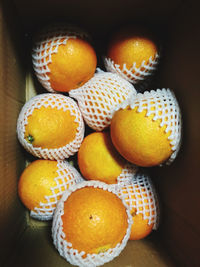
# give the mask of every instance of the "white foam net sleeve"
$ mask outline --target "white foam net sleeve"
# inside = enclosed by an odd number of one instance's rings
[[[44,88],[50,92],[57,92],[51,87],[49,75],[50,72],[49,65],[52,61],[52,55],[57,53],[60,45],[65,45],[70,38],[74,39],[78,38],[89,39],[88,34],[81,29],[70,25],[55,23],[44,28],[37,34],[34,41],[34,45],[32,49],[32,58],[33,68],[38,79]]]
[[[137,174],[133,176],[131,181],[129,183],[122,186],[118,185],[118,192],[119,196],[124,198],[131,210],[134,209],[136,210],[136,214],[142,214],[144,220],[148,219],[148,225],[153,224],[153,228],[154,230],[158,228],[159,222],[160,213],[158,199],[155,189],[151,180],[148,175],[144,174],[145,173],[138,172]],[[133,220],[134,222],[134,218],[133,216]]]
[[[146,110],[146,116],[149,116],[153,114],[153,121],[160,120],[160,126],[162,127],[166,125],[165,133],[171,132],[168,138],[172,147],[171,148],[173,152],[169,159],[167,160],[166,164],[169,164],[174,161],[180,148],[181,138],[182,124],[181,113],[180,108],[174,93],[171,89],[164,89],[151,90],[150,92],[146,91],[142,94],[138,93],[134,100],[131,102],[130,107],[133,109],[137,107],[137,112],[141,112]]]
[[[115,194],[119,197],[118,193],[109,185],[102,182],[96,181],[86,181],[76,185],[72,187],[64,193],[61,199],[58,203],[53,217],[52,230],[52,235],[54,244],[58,251],[60,255],[73,265],[84,267],[89,267],[100,266],[112,260],[119,255],[126,245],[129,240],[132,222],[132,219],[129,208],[125,201],[121,199],[126,209],[128,220],[128,225],[126,233],[122,241],[116,245],[116,247],[108,249],[106,252],[102,252],[98,254],[87,254],[83,251],[79,252],[75,249],[72,248],[72,244],[65,240],[65,235],[63,231],[63,225],[61,217],[62,217],[64,208],[64,203],[70,195],[70,194],[76,190],[87,186],[91,186],[95,188],[101,188]]]
[[[121,174],[117,177],[117,185],[122,185],[130,183],[131,179],[132,181],[133,175],[134,177],[137,173],[139,168],[135,165],[130,163],[126,163],[126,164],[122,170]]]
[[[55,160],[64,159],[69,157],[77,152],[81,144],[84,137],[85,128],[83,119],[80,111],[75,101],[69,97],[59,94],[52,94],[49,93],[37,95],[29,100],[25,104],[20,112],[17,123],[17,132],[18,138],[23,147],[30,153],[39,158]],[[70,114],[75,117],[74,122],[76,122],[78,125],[75,138],[71,142],[66,145],[62,147],[55,148],[49,149],[47,148],[35,147],[25,139],[25,127],[28,122],[28,117],[32,115],[34,109],[39,109],[42,107],[50,107],[58,109],[62,109],[65,111],[70,111]]]
[[[111,59],[106,57],[104,59],[104,64],[107,71],[114,73],[116,73],[131,83],[136,84],[146,79],[147,77],[152,75],[155,71],[159,62],[160,57],[159,53],[156,53],[155,57],[153,60],[151,56],[147,62],[145,62],[145,59],[140,66],[141,67],[136,67],[136,62],[134,62],[131,68],[127,68],[126,64],[124,63],[122,67],[118,64],[114,63],[115,62]]]
[[[44,196],[44,197],[46,201],[44,202],[40,202],[39,206],[34,208],[34,210],[30,211],[30,216],[36,219],[41,220],[51,220],[56,207],[58,201],[61,197],[65,190],[69,189],[72,186],[76,184],[84,181],[84,180],[76,169],[72,166],[66,161],[57,160],[57,175],[54,179],[55,183],[56,181],[56,186],[51,188],[50,189],[52,193],[52,194],[48,196]]]
[[[136,95],[136,91],[132,84],[122,78],[118,75],[110,72],[104,72],[100,70],[97,70],[93,77],[86,83],[82,86],[69,92],[70,97],[75,98],[78,102],[79,107],[86,123],[89,127],[97,131],[101,131],[110,125],[113,115],[113,111],[115,108],[120,106],[129,99]]]

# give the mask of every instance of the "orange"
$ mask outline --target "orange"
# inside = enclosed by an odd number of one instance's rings
[[[119,64],[121,70],[125,64],[127,69],[130,69],[135,62],[138,69],[141,65],[144,60],[146,65],[147,63],[148,65],[150,57],[154,60],[158,51],[156,43],[153,39],[151,35],[146,30],[139,27],[132,28],[122,29],[113,36],[109,44],[107,53],[107,57],[114,61],[115,64]],[[134,74],[134,69],[133,72]]]
[[[62,147],[66,145],[75,139],[76,134],[78,126],[78,123],[74,121],[76,117],[71,114],[69,110],[65,111],[61,109],[49,107],[42,107],[38,108],[40,109],[35,108],[32,114],[28,117],[27,124],[25,127],[25,139],[35,147],[48,148],[48,149]]]
[[[19,141],[26,150],[35,156],[46,159],[60,159],[62,160],[76,153],[80,146],[84,136],[84,130],[85,130],[83,118],[76,102],[72,98],[59,94],[48,93],[36,95],[27,102],[25,104],[21,110],[17,122],[17,132]]]
[[[118,75],[110,72],[106,72],[98,70],[92,78],[79,89],[72,90],[69,92],[69,96],[75,98],[78,102],[79,107],[86,123],[89,127],[96,131],[101,131],[108,127],[110,124],[113,112],[118,106],[132,97],[136,95],[136,91],[131,83],[122,78]]]
[[[141,213],[134,215],[135,214],[133,210],[131,214],[133,218],[133,224],[131,229],[130,240],[138,240],[142,239],[146,237],[151,233],[153,228],[153,224],[148,225],[148,219],[143,220],[143,215]]]
[[[113,248],[122,241],[126,233],[128,226],[128,219],[125,206],[124,206],[122,201],[113,193],[103,189],[86,186],[73,192],[64,203],[64,213],[61,218],[63,222],[63,231],[65,234],[65,239],[72,244],[72,248],[78,250],[79,252],[84,251],[87,253],[94,253],[96,254],[107,251],[109,248]]]
[[[122,158],[113,145],[110,136],[109,132],[95,132],[85,137],[82,143],[78,152],[78,164],[81,172],[84,177],[89,180],[97,180],[105,182],[109,184],[117,183],[117,178],[121,173],[126,161]]]
[[[62,160],[69,157],[77,152],[80,146],[84,136],[84,131],[85,129],[83,119],[80,111],[75,101],[69,97],[59,94],[47,93],[45,94],[40,94],[35,96],[25,103],[18,117],[17,124],[17,132],[19,141],[26,150],[37,157],[47,159]]]
[[[168,138],[171,132],[165,133],[166,125],[160,126],[160,119],[156,120],[153,120],[154,114],[147,116],[146,110],[139,112],[136,106],[133,110],[128,106],[127,108],[117,111],[114,115],[111,122],[111,135],[112,141],[114,145],[120,154],[129,161],[134,164],[139,166],[148,167],[158,165],[164,162],[171,156],[172,152],[172,146]]]
[[[97,62],[97,58],[95,50],[88,40],[88,35],[80,29],[70,26],[62,24],[58,25],[55,24],[45,28],[42,31],[38,32],[36,36],[32,53],[32,60],[35,73],[39,81],[48,91],[52,92],[56,91],[63,92],[68,92],[72,89],[79,87],[89,80],[95,73]]]
[[[57,91],[68,92],[72,89],[78,88],[86,82],[93,76],[96,69],[97,61],[96,54],[92,46],[86,41],[82,39],[78,38],[72,39],[74,38],[68,38],[67,43],[59,46],[57,53],[52,55],[52,62],[48,66],[50,70],[49,75],[51,85],[53,89]]]
[[[75,184],[78,180],[78,175],[72,166],[63,161],[59,161],[47,160],[40,159],[33,162],[28,165],[23,172],[20,177],[18,185],[18,193],[21,200],[24,205],[31,211],[33,211],[42,215],[53,213],[57,202],[60,198],[64,190],[68,189],[70,185]]]
[[[132,185],[127,185],[123,187],[120,189],[120,193],[125,199],[126,204],[130,206],[132,218],[133,221],[131,229],[130,240],[137,240],[142,239],[149,235],[150,234],[152,230],[154,225],[153,223],[149,223],[150,214],[149,210],[155,208],[153,204],[152,199],[147,197],[147,193],[146,193],[144,188],[142,188],[137,185],[131,184]],[[143,211],[145,208],[145,214],[147,217],[147,219],[144,219],[143,215]],[[154,211],[151,212],[155,215]]]

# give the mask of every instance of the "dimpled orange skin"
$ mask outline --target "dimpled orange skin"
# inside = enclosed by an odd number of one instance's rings
[[[18,185],[18,193],[21,200],[24,205],[30,210],[34,210],[35,207],[40,207],[40,202],[44,203],[48,203],[44,196],[48,196],[52,195],[52,193],[51,188],[57,186],[55,179],[58,175],[57,171],[58,169],[57,165],[57,161],[45,160],[37,160],[29,164],[25,169],[21,175],[20,178]]]
[[[124,166],[126,162],[117,151],[113,145],[110,136],[109,132],[95,132],[85,137],[82,143],[78,152],[78,162],[80,170],[85,179],[92,180],[99,180],[105,182],[109,184],[117,183],[117,178],[121,173]]]
[[[166,125],[162,127],[160,125],[160,120],[153,121],[153,114],[147,117],[145,109],[141,112],[137,112],[137,108],[131,110],[129,107],[123,110],[120,110],[115,113],[111,122],[111,136],[113,144],[122,156],[132,163],[139,166],[145,167],[149,167],[161,164],[165,161],[171,156],[172,152],[172,147],[168,138],[171,132],[165,133]]]
[[[130,238],[128,239],[133,240],[138,240],[142,239],[146,237],[151,233],[153,228],[153,224],[149,224],[148,221],[150,220],[146,219],[144,221],[143,216],[140,212],[139,214],[133,215],[132,214],[133,222],[131,230]],[[134,214],[134,213],[135,212],[131,213]]]
[[[50,149],[62,147],[73,141],[76,135],[78,124],[75,120],[75,116],[72,116],[68,110],[64,111],[63,109],[59,109],[50,107],[40,107],[39,109],[35,108],[32,114],[28,118],[28,122],[25,126],[25,139],[29,142],[35,147],[47,148]]]
[[[126,233],[128,225],[127,218],[126,209],[121,200],[115,194],[99,188],[87,187],[76,190],[70,195],[64,204],[64,213],[61,218],[63,222],[63,231],[65,234],[65,239],[72,244],[72,248],[79,251],[84,251],[87,253],[97,253],[104,252],[110,248],[113,248],[122,241]]]
[[[122,30],[115,34],[108,47],[107,56],[109,58],[113,60],[115,64],[119,64],[121,69],[122,69],[124,62],[129,70],[133,65],[134,61],[136,63],[136,67],[139,68],[143,61],[144,59],[146,65],[149,61],[150,57],[152,57],[152,60],[155,59],[156,54],[158,50],[156,43],[146,30],[137,28],[139,29],[132,29]]]
[[[86,41],[79,38],[69,38],[66,43],[59,46],[57,53],[52,54],[52,62],[48,64],[50,71],[48,75],[50,79],[50,83],[52,88],[56,91],[64,92],[68,92],[72,89],[76,89],[85,83],[93,76],[96,69],[97,61],[96,53],[91,45]]]
[[[134,207],[138,204],[141,206],[137,208],[139,212],[142,212],[143,208],[142,206],[145,205],[147,209],[147,210],[151,207],[149,207],[150,204],[152,209],[155,208],[150,198],[148,199],[147,200],[147,195],[144,188],[140,191],[138,185],[129,185],[124,188],[122,187],[120,191],[123,196],[124,193],[124,198],[127,205],[130,206],[133,223],[132,222],[131,233],[129,239],[132,240],[139,240],[144,238],[149,235],[152,231],[154,224],[149,224],[149,220],[147,219],[143,219],[143,214],[141,213],[137,213],[137,209]],[[146,215],[148,218],[150,215],[149,211],[147,211],[146,212],[145,211]],[[134,191],[134,187],[136,192],[137,195],[135,195]],[[154,214],[154,211],[151,212]],[[137,203],[136,202],[137,199]]]

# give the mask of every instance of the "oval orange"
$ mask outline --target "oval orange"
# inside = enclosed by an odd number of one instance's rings
[[[63,227],[63,231],[65,234],[65,239],[72,244],[72,248],[78,250],[79,252],[84,251],[87,253],[96,253],[96,254],[107,251],[109,248],[113,248],[122,241],[126,233],[128,225],[126,209],[121,200],[113,193],[101,188],[88,187],[84,187],[73,192],[64,203],[64,214],[62,215]]]

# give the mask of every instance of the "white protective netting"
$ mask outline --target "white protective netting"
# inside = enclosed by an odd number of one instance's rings
[[[96,188],[101,188],[115,194],[119,197],[116,191],[111,186],[101,182],[97,181],[85,181],[69,188],[71,189],[66,191],[63,195],[61,199],[58,203],[53,217],[52,232],[53,241],[55,246],[58,250],[61,256],[65,258],[70,264],[83,267],[89,267],[100,266],[112,260],[119,255],[126,245],[129,240],[132,222],[132,219],[129,208],[125,201],[122,199],[123,204],[126,208],[128,219],[128,227],[125,235],[122,241],[116,245],[116,247],[108,249],[106,252],[102,252],[98,254],[87,254],[83,251],[79,252],[75,249],[72,248],[72,244],[65,240],[65,235],[63,231],[62,222],[62,217],[64,210],[64,203],[70,195],[74,191],[81,188],[90,186]]]
[[[171,164],[176,157],[180,148],[181,142],[182,121],[180,108],[175,95],[171,89],[164,89],[151,90],[150,92],[146,91],[143,93],[139,93],[135,96],[133,100],[130,101],[129,105],[131,109],[137,108],[137,112],[141,112],[145,110],[146,112],[146,116],[149,116],[153,114],[153,121],[160,120],[160,127],[166,126],[165,132],[167,133],[170,132],[168,139],[171,145],[172,153],[170,157],[166,162],[166,164]],[[118,109],[114,110],[117,111]]]
[[[69,93],[70,97],[75,98],[78,102],[79,107],[86,123],[89,127],[97,131],[101,131],[110,125],[113,114],[113,110],[120,106],[131,98],[131,99],[136,95],[136,91],[132,84],[122,78],[118,75],[110,72],[104,72],[98,69],[96,74],[86,83],[78,89],[71,90]]]
[[[43,94],[37,95],[25,103],[19,115],[17,123],[17,130],[18,138],[23,147],[30,153],[39,158],[56,160],[68,158],[70,156],[75,154],[78,150],[82,142],[84,135],[85,128],[82,116],[80,111],[75,101],[69,97],[59,94],[53,94],[46,93],[48,94]],[[35,109],[39,109],[42,107],[49,107],[58,109],[62,109],[65,111],[70,111],[70,114],[75,117],[74,121],[78,124],[76,131],[76,135],[74,139],[69,143],[62,147],[54,148],[50,149],[47,148],[35,147],[25,139],[25,128],[28,122],[28,117],[32,115],[32,114]]]
[[[54,179],[56,183],[56,186],[51,188],[52,194],[48,196],[44,196],[44,197],[46,201],[44,202],[40,202],[39,206],[34,208],[34,210],[30,211],[30,216],[36,219],[41,220],[51,220],[53,216],[54,211],[58,202],[65,190],[70,189],[70,187],[74,185],[83,181],[85,181],[84,180],[76,169],[72,166],[66,161],[57,160],[57,175]]]
[[[126,163],[122,170],[121,174],[117,177],[117,185],[122,185],[130,183],[130,182],[137,173],[139,168],[135,165],[130,163]],[[114,184],[113,186],[115,186]]]
[[[86,39],[90,39],[87,33],[81,29],[77,27],[70,25],[66,25],[62,23],[56,23],[46,27],[39,32],[35,38],[33,47],[32,52],[32,61],[34,70],[37,77],[40,82],[44,88],[50,92],[56,92],[51,86],[50,80],[49,76],[50,70],[48,66],[52,61],[52,55],[57,53],[60,45],[67,43],[67,40],[72,38],[74,39],[79,38]]]
[[[153,228],[154,230],[158,228],[159,222],[159,207],[157,195],[154,187],[151,180],[148,175],[144,174],[145,173],[138,172],[136,175],[132,176],[132,181],[131,179],[129,183],[122,185],[120,185],[115,189],[119,191],[118,192],[119,196],[123,198],[130,208],[131,211],[134,210],[136,214],[142,214],[144,220],[148,219],[148,225],[153,224]],[[134,222],[134,216],[133,218],[133,224]]]
[[[106,57],[104,59],[104,64],[107,71],[114,73],[116,73],[131,83],[136,84],[144,80],[148,77],[152,75],[155,71],[159,62],[160,57],[159,53],[156,53],[155,57],[153,60],[151,56],[147,62],[145,60],[141,63],[140,67],[136,67],[136,62],[134,62],[131,68],[127,68],[126,64],[124,63],[122,67],[118,64],[114,63],[115,62],[111,59]]]

